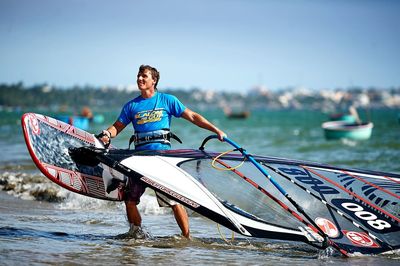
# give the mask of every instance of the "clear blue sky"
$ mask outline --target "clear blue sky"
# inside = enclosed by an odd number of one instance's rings
[[[0,83],[12,83],[21,81],[28,85],[43,83],[67,87],[74,85],[122,85],[135,84],[138,65],[149,64],[158,68],[161,73],[160,88],[171,87],[242,91],[261,83],[271,89],[292,86],[303,86],[315,89],[345,87],[354,85],[367,87],[372,86],[385,87],[400,86],[400,1],[310,0],[275,1],[259,0],[159,0],[147,1],[125,0],[114,1],[104,0],[0,0]]]

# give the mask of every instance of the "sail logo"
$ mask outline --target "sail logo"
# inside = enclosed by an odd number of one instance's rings
[[[338,191],[334,188],[330,186],[325,185],[325,183],[317,178],[312,176],[309,171],[298,169],[300,168],[278,168],[279,170],[288,175],[292,176],[299,181],[304,184],[310,185],[310,188],[319,193],[320,194],[339,194],[339,191]]]
[[[193,207],[193,208],[197,208],[201,206],[200,205],[193,201],[185,197],[174,191],[173,191],[166,187],[156,182],[149,178],[143,176],[142,178],[141,176],[141,181],[143,181],[157,189],[158,189],[161,191],[166,193],[176,199]]]
[[[328,236],[332,238],[335,238],[339,236],[339,231],[334,223],[327,219],[319,217],[318,216],[315,220],[315,222],[322,231]]]
[[[382,214],[372,209],[365,205],[361,206],[361,203],[348,199],[333,199],[331,202],[337,207],[352,217],[352,218],[357,220],[367,227],[375,232],[382,234],[385,233],[399,231],[400,228],[397,226],[392,226],[392,224],[387,221],[386,217]]]
[[[348,239],[355,245],[364,247],[375,248],[379,248],[380,246],[369,237],[366,233],[358,232],[343,230],[343,232]]]
[[[389,223],[383,220],[379,219],[377,219],[378,217],[374,214],[365,210],[364,209],[363,207],[355,203],[349,202],[344,202],[340,205],[349,211],[353,212],[355,216],[365,221],[372,227],[379,230],[382,230],[386,228],[390,228],[391,226]]]

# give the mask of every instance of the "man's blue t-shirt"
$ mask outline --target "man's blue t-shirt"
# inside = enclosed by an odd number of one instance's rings
[[[163,129],[170,128],[171,120],[171,116],[180,117],[186,108],[175,96],[163,93],[156,92],[151,98],[144,98],[139,96],[125,104],[117,120],[127,126],[131,121],[135,132],[148,132]],[[170,145],[159,143],[150,143],[135,148],[138,150],[158,150],[169,149]]]

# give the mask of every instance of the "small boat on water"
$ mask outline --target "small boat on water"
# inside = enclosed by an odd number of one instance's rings
[[[321,125],[324,130],[325,138],[329,140],[338,139],[365,140],[369,139],[372,133],[373,123],[371,122],[362,122],[359,116],[355,106],[349,106],[349,113],[341,113],[334,115],[330,115],[330,121],[326,122]]]
[[[229,104],[225,102],[222,102],[219,104],[224,113],[226,118],[231,119],[247,119],[250,115],[250,111],[246,110],[247,109],[243,106],[237,106],[233,107],[229,105]]]
[[[336,139],[342,139],[347,138],[345,139],[360,140],[365,140],[370,138],[372,133],[373,124],[372,122],[354,123],[350,123],[346,121],[330,121],[322,123],[322,127],[324,130],[325,138],[329,140]]]
[[[226,117],[230,119],[245,119],[249,117],[250,116],[250,112],[246,111],[242,111],[244,112],[236,112],[226,113]]]

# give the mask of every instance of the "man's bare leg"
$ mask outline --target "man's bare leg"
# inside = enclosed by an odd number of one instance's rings
[[[127,234],[124,234],[130,237],[134,237],[136,239],[144,239],[150,237],[150,235],[144,231],[142,229],[141,225],[142,219],[137,207],[137,202],[133,201],[125,201],[127,217],[130,224],[130,228]]]
[[[171,206],[174,213],[175,218],[182,232],[182,235],[187,238],[190,238],[189,222],[188,217],[186,210],[182,205],[179,204]]]
[[[141,226],[142,219],[137,207],[137,202],[133,201],[125,201],[126,210],[127,216],[129,223],[134,225],[137,226]]]

